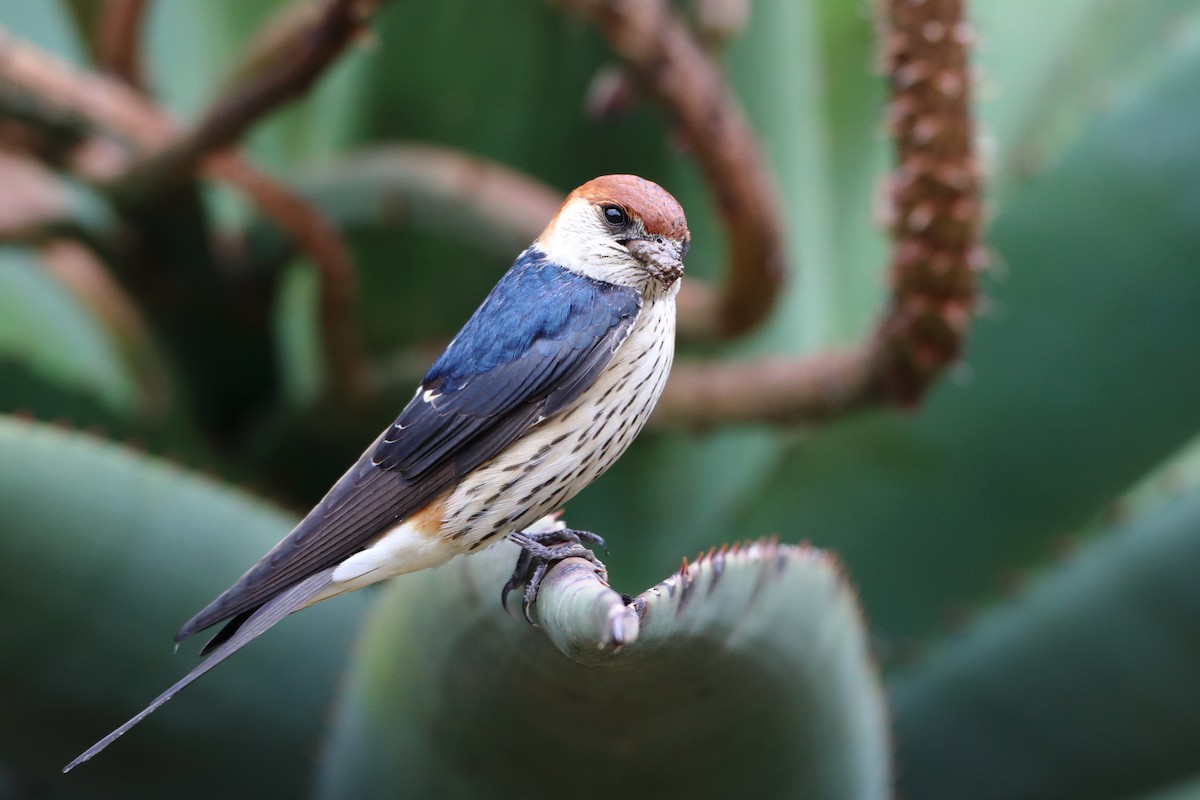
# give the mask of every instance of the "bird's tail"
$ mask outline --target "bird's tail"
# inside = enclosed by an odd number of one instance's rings
[[[89,760],[181,691],[235,652],[273,626],[291,613],[301,608],[330,583],[333,571],[332,567],[314,575],[288,589],[270,600],[253,613],[231,636],[212,651],[207,658],[184,677],[160,695],[141,712],[99,741],[75,759],[63,769],[64,773]]]

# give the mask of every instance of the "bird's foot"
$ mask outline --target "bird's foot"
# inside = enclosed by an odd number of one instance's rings
[[[503,587],[501,595],[502,606],[507,610],[507,595],[518,586],[525,583],[522,608],[524,617],[530,624],[534,624],[529,609],[536,599],[542,582],[551,567],[568,558],[577,557],[585,559],[606,572],[605,566],[590,549],[587,545],[597,545],[607,553],[608,549],[604,539],[594,533],[563,528],[537,532],[515,532],[508,535],[509,539],[522,548],[512,575]]]

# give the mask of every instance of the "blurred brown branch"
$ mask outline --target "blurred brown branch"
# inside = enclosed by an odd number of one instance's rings
[[[886,117],[899,163],[888,180],[892,207],[889,223],[893,241],[890,263],[890,295],[887,308],[871,337],[855,349],[810,359],[773,358],[736,363],[681,363],[675,367],[656,414],[657,423],[704,425],[730,421],[791,422],[812,420],[878,403],[916,404],[932,381],[959,357],[975,303],[975,273],[982,262],[980,176],[973,151],[968,52],[972,32],[963,19],[963,0],[889,0],[881,6],[880,49],[891,95]]]
[[[95,62],[101,70],[140,90],[145,88],[145,78],[139,47],[142,28],[150,2],[146,0],[102,0],[99,16],[92,37]]]
[[[676,363],[652,418],[654,425],[678,425],[701,428],[733,423],[778,423],[819,422],[881,401],[868,350],[862,347],[824,353],[804,359],[782,356],[736,361],[680,361]]]
[[[692,4],[695,29],[699,37],[710,51],[717,51],[742,34],[748,25],[750,14],[750,0],[693,0]]]
[[[881,53],[891,92],[887,120],[899,164],[890,177],[892,252],[890,270],[891,302],[873,342],[878,372],[888,395],[901,404],[915,404],[934,377],[958,358],[974,307],[977,269],[983,264],[980,175],[973,148],[968,48],[974,34],[963,18],[964,0],[928,0],[921,4],[891,0],[887,3],[881,40]]]
[[[78,126],[112,137],[121,147],[146,150],[165,145],[173,134],[173,126],[166,116],[151,102],[134,90],[120,82],[96,73],[80,71],[28,43],[19,41],[0,28],[0,86],[5,87],[0,97],[7,109],[19,104],[45,124],[58,120],[71,120]],[[79,168],[82,176],[90,180],[101,180],[108,176],[103,171],[95,172],[84,166]]]
[[[696,329],[688,332],[720,336],[737,336],[753,329],[769,315],[787,271],[779,206],[753,132],[741,108],[709,55],[666,0],[558,0],[563,6],[592,20],[600,27],[613,50],[620,55],[641,86],[665,109],[677,125],[686,145],[699,162],[726,227],[730,256],[725,282],[720,291],[711,294],[711,304],[704,313],[697,302],[690,313]]]
[[[366,24],[384,0],[328,0],[317,14],[289,17],[297,22],[286,36],[272,29],[269,36],[286,57],[262,58],[260,71],[247,76],[220,96],[197,124],[176,137],[164,148],[147,156],[114,183],[113,192],[128,203],[154,196],[163,186],[185,180],[195,174],[206,156],[233,144],[256,122],[279,107],[303,95],[334,60],[366,30]]]

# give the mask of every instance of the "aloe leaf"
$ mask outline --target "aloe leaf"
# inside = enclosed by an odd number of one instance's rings
[[[0,416],[0,608],[0,635],[5,655],[0,661],[0,772],[20,796],[73,797],[128,796],[297,796],[309,779],[310,754],[364,600],[352,597],[319,606],[284,623],[128,734],[94,761],[64,777],[58,771],[70,758],[133,714],[195,663],[192,651],[172,657],[171,637],[178,625],[224,588],[290,529],[292,518],[242,493],[186,473],[169,464],[84,435]]]
[[[760,543],[707,556],[634,599],[637,615],[598,580],[586,562],[568,561],[553,570],[538,601],[544,632],[501,610],[498,593],[514,563],[516,549],[507,543],[435,571],[402,578],[388,591],[367,626],[323,761],[319,795],[326,796],[543,797],[567,786],[572,797],[655,796],[719,796],[873,798],[887,796],[890,755],[883,698],[852,592],[830,556],[810,548]]]
[[[1037,580],[1026,596],[989,614],[893,682],[899,787],[904,796],[927,798],[1121,798],[1148,791],[1200,772],[1200,688],[1200,652],[1195,631],[1200,630],[1200,490],[1192,493],[1095,542],[1066,565]]]

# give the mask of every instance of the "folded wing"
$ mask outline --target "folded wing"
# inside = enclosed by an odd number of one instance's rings
[[[231,587],[180,629],[176,641],[232,617],[230,624],[207,646],[209,650],[229,639],[254,611],[279,593],[363,549],[374,537],[421,509],[471,471],[504,450],[530,428],[568,407],[602,372],[627,336],[642,301],[635,290],[589,279],[548,263],[533,247],[521,255],[426,375],[420,388],[393,425],[387,429],[291,533]]]

